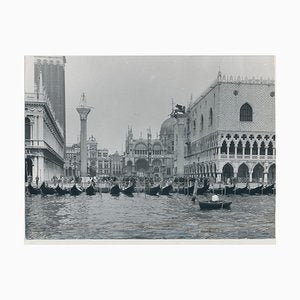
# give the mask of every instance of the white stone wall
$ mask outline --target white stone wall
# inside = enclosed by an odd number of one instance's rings
[[[222,130],[240,131],[255,132],[260,131],[264,132],[275,131],[275,97],[271,97],[270,93],[276,89],[273,84],[269,85],[265,84],[241,84],[233,83],[229,84],[225,83],[220,85],[220,100],[219,98],[220,107],[218,124],[218,128]],[[253,112],[253,122],[240,122],[240,108],[246,102],[251,105]],[[238,95],[236,97],[233,93],[234,89],[238,91]]]

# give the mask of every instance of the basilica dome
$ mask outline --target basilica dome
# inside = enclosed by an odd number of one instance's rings
[[[162,123],[160,131],[160,135],[161,137],[167,135],[173,135],[174,131],[174,125],[176,122],[175,118],[170,117],[170,118],[167,119]]]

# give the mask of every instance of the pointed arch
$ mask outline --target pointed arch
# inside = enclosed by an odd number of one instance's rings
[[[245,145],[245,155],[250,155],[250,143],[248,140]]]
[[[268,151],[267,149],[268,155],[273,155],[273,144],[271,140],[268,145]]]
[[[242,155],[243,151],[243,147],[241,139],[238,143],[237,148],[237,155]]]
[[[254,141],[252,148],[252,155],[258,155],[258,146],[257,141]]]
[[[264,156],[265,154],[266,149],[265,144],[265,143],[263,140],[260,145],[260,156]]]
[[[238,174],[237,174],[239,181],[243,182],[247,182],[249,179],[249,170],[248,166],[244,163],[243,163],[239,166],[238,170]]]
[[[252,180],[255,182],[262,182],[263,180],[264,167],[259,163],[257,163],[253,169]]]
[[[221,147],[221,154],[227,154],[227,144],[225,140],[224,140]]]
[[[235,145],[233,141],[230,142],[229,150],[229,154],[235,154]]]
[[[222,169],[222,173],[223,181],[226,182],[227,182],[227,180],[232,178],[234,175],[234,171],[233,167],[230,163],[226,163],[223,167]]]
[[[240,109],[240,121],[241,121],[245,122],[243,121],[249,122],[253,121],[253,112],[252,108],[249,103],[246,103],[242,105]]]

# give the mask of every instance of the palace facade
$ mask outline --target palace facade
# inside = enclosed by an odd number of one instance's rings
[[[51,71],[51,77],[48,71],[43,71],[38,67],[41,64],[40,57],[26,56],[25,59],[25,182],[30,177],[34,180],[39,179],[39,182],[51,180],[54,176],[58,178],[64,175],[65,137],[65,123],[61,119],[64,114],[65,101],[64,90],[64,76],[65,58],[56,56],[54,57],[43,57],[43,62],[48,64],[49,70],[60,69],[59,73]],[[51,86],[51,93],[48,87]],[[59,95],[58,99],[55,95]]]
[[[238,77],[236,78],[224,76],[219,72],[218,77],[203,94],[190,105],[182,118],[175,118],[178,126],[175,135],[176,152],[179,144],[184,145],[183,153],[177,157],[177,162],[183,163],[185,176],[200,177],[212,177],[219,182],[234,178],[238,181],[263,182],[275,182],[276,137],[275,132],[275,81],[269,80],[252,78],[252,79]],[[182,134],[176,134],[181,127]]]
[[[174,154],[174,128],[175,120],[172,118],[168,118],[161,126],[159,138],[153,138],[150,130],[148,129],[147,138],[142,138],[142,134],[137,140],[133,136],[132,128],[128,129],[125,145],[125,155],[124,160],[125,168],[124,168],[126,176],[134,175],[143,177],[144,176],[155,178],[168,178],[173,176]]]

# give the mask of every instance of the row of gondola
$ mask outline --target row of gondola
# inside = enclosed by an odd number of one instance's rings
[[[246,194],[252,195],[261,194],[266,195],[275,193],[275,188],[274,184],[266,186],[261,185],[257,187],[253,188],[248,188],[248,186],[241,188],[236,188],[236,185],[230,186],[226,186],[222,188],[211,189],[209,185],[205,182],[203,186],[196,189],[196,192],[194,186],[178,188],[177,192],[180,194],[189,195],[202,195],[207,193],[222,194],[228,195],[233,194],[239,195]],[[58,184],[56,188],[46,186],[44,182],[39,188],[34,188],[30,183],[28,186],[28,191],[30,194],[55,195],[53,194],[64,195],[69,194],[75,196],[79,196],[84,190],[87,195],[95,195],[98,190],[93,184],[90,184],[85,190],[74,184],[71,189],[61,188]],[[145,189],[145,193],[152,196],[161,195],[169,195],[173,190],[171,183],[161,188],[159,184]],[[121,189],[117,183],[111,187],[110,192],[111,196],[118,196],[122,193],[128,196],[132,197],[135,191],[133,183],[126,188]]]
[[[209,192],[215,194],[222,194],[226,195],[233,194],[240,195],[244,194],[255,195],[265,195],[274,194],[276,190],[275,189],[275,184],[271,184],[266,186],[262,185],[252,188],[246,186],[242,188],[237,188],[235,185],[231,186],[227,186],[221,187],[214,189],[209,187],[209,185],[205,185],[202,187],[198,187],[196,191],[194,186],[187,187],[183,188],[179,188],[178,193],[181,194],[190,195],[194,195],[194,193],[197,195],[202,195]]]
[[[87,195],[95,195],[98,190],[93,184],[90,184],[85,190],[75,184],[69,189],[63,188],[58,185],[56,188],[45,186],[47,185],[43,182],[40,188],[36,188],[29,184],[27,188],[28,192],[33,195],[41,194],[44,195],[53,195],[55,194],[60,195],[64,195],[69,194],[73,196],[79,196],[84,190]],[[111,187],[110,192],[111,196],[118,196],[122,193],[130,197],[132,197],[135,191],[134,184],[132,184],[125,188],[120,188],[118,184],[116,184]],[[170,184],[162,188],[159,185],[146,189],[146,194],[154,196],[159,194],[162,195],[168,195],[173,189],[172,185]]]

